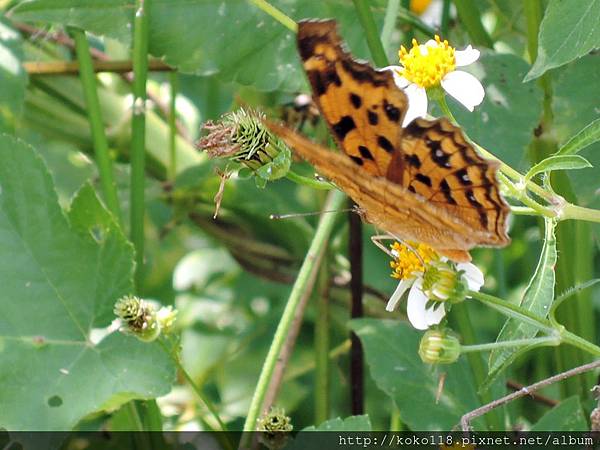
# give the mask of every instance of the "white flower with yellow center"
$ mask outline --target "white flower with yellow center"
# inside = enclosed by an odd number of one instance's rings
[[[430,40],[423,45],[419,45],[417,41],[413,39],[413,47],[408,51],[403,45],[399,51],[400,66],[389,66],[384,69],[392,70],[396,84],[406,93],[409,101],[409,107],[404,119],[402,126],[406,126],[417,117],[426,116],[428,103],[427,90],[440,87],[471,111],[482,102],[485,95],[485,91],[479,80],[469,73],[455,68],[473,64],[479,57],[481,53],[470,45],[465,49],[460,51],[450,46],[446,40],[442,41],[436,34],[435,40]]]
[[[396,242],[391,247],[391,252],[395,259],[389,263],[393,270],[392,277],[401,280],[387,304],[386,311],[393,311],[406,291],[410,289],[407,304],[407,316],[412,325],[417,329],[424,330],[433,325],[439,324],[446,314],[445,302],[456,303],[465,299],[468,290],[478,291],[484,283],[483,273],[472,263],[451,263],[445,258],[441,257],[432,249],[424,244],[413,244],[407,245]]]

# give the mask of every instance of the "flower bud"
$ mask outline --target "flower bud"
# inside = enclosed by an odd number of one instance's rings
[[[461,347],[458,339],[450,330],[442,329],[444,330],[431,329],[424,334],[420,342],[419,349],[419,355],[423,362],[430,364],[449,364],[455,362],[460,356]]]
[[[462,271],[458,270],[449,262],[435,261],[428,266],[423,279],[423,291],[432,302],[443,302],[458,303],[464,300],[468,291],[468,285]]]
[[[293,430],[290,417],[285,415],[285,411],[281,408],[271,407],[269,412],[261,417],[258,421],[257,431],[262,432],[258,439],[267,447],[272,450],[283,448],[287,442],[288,437],[287,433]]]

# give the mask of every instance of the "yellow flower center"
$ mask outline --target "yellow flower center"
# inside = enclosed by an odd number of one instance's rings
[[[412,42],[412,48],[408,51],[403,45],[398,52],[401,64],[404,66],[400,71],[400,75],[413,83],[424,88],[428,88],[439,85],[444,76],[455,69],[455,49],[449,45],[447,40],[441,41],[440,36],[435,36],[436,45],[428,46],[425,55],[415,38]]]
[[[425,265],[433,260],[437,260],[439,257],[435,251],[430,247],[424,244],[409,243],[410,247],[404,244],[395,241],[391,246],[392,252],[396,258],[389,263],[393,271],[391,277],[398,279],[405,279],[413,277],[425,271]]]

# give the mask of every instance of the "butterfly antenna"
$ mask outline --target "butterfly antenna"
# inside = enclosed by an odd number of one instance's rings
[[[319,215],[323,213],[328,213],[347,212],[354,211],[354,208],[349,208],[345,209],[329,210],[301,213],[279,214],[272,214],[268,217],[272,220],[276,220],[293,218],[300,217]]]

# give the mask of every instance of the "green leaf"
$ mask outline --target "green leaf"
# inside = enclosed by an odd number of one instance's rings
[[[432,366],[424,364],[418,355],[420,334],[406,323],[371,319],[359,319],[350,321],[350,326],[360,338],[363,345],[371,376],[379,388],[391,397],[399,408],[403,421],[413,430],[430,430],[449,429],[458,423],[462,415],[478,406],[474,382],[466,361],[462,359],[455,364],[444,366],[438,371]],[[436,399],[439,382],[439,375],[442,371],[446,373],[445,384],[438,403]]]
[[[357,416],[351,416],[343,419],[338,417],[324,422],[317,426],[310,426],[303,429],[302,431],[334,431],[341,432],[346,431],[350,432],[354,431],[359,432],[368,432],[372,430],[371,422],[368,415],[359,415]]]
[[[557,151],[557,155],[566,155],[575,154],[590,145],[600,141],[600,118],[589,124],[575,135]]]
[[[549,218],[545,218],[545,237],[540,257],[535,272],[526,289],[520,304],[522,308],[544,318],[548,315],[554,296],[555,275],[554,268],[557,259],[556,242],[554,234],[555,222]],[[538,328],[534,325],[510,317],[505,323],[495,342],[534,338],[538,332]],[[489,362],[489,374],[485,384],[489,385],[494,378],[500,374],[514,358],[516,353],[522,349],[512,347],[493,350],[490,355]]]
[[[174,369],[168,357],[158,344],[148,345],[115,331],[100,340],[101,332],[92,330],[107,326],[112,319],[111,310],[117,298],[132,291],[133,251],[112,219],[102,207],[89,186],[84,187],[74,201],[68,220],[59,206],[50,175],[43,163],[32,147],[7,135],[0,135],[0,247],[4,249],[0,256],[0,283],[2,287],[0,325],[1,378],[4,388],[0,392],[0,423],[8,429],[27,430],[69,430],[86,414],[116,406],[133,398],[153,398],[168,392],[174,376]]]
[[[551,0],[546,9],[545,14],[540,26],[538,42],[538,54],[534,65],[524,79],[525,83],[540,76],[547,71],[565,64],[587,54],[592,50],[600,47],[600,28],[597,21],[600,16],[600,0]]]
[[[578,396],[573,396],[564,400],[559,404],[543,415],[538,422],[531,427],[531,431],[538,432],[546,431],[559,432],[588,431],[588,427],[580,401]]]
[[[498,54],[486,51],[482,55],[478,63],[461,69],[470,72],[478,78],[485,88],[486,94],[483,103],[471,112],[447,95],[448,103],[455,118],[471,139],[494,154],[513,167],[522,168],[528,167],[527,149],[539,121],[542,109],[542,91],[535,83],[523,84],[521,81],[528,67],[524,60],[514,55]]]
[[[11,131],[14,129],[15,121],[20,115],[22,110],[25,96],[25,90],[27,82],[27,76],[21,64],[22,57],[21,38],[19,33],[8,25],[8,21],[4,17],[0,17],[0,126],[0,132],[5,131]]]
[[[580,169],[592,167],[591,163],[584,158],[578,155],[553,155],[543,160],[536,164],[529,170],[525,176],[525,180],[529,180],[540,173],[558,170],[567,170]]]

